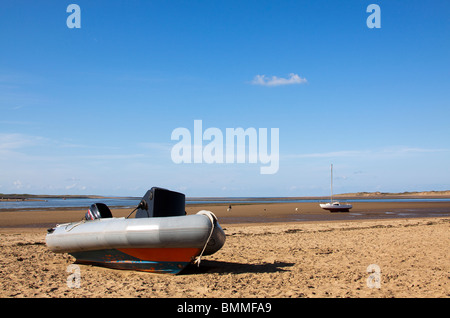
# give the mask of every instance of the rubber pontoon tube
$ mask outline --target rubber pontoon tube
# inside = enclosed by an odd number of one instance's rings
[[[202,210],[197,213],[198,214],[207,216],[211,223],[211,230],[208,239],[207,239],[201,252],[195,261],[194,264],[197,264],[198,268],[200,266],[201,258],[209,242],[214,231],[217,220],[216,216],[210,211],[204,210]]]

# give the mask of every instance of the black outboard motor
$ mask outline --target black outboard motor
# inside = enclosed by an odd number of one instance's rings
[[[85,219],[88,220],[93,220],[103,218],[112,218],[112,214],[108,206],[102,203],[94,203],[96,204],[92,204],[88,210],[85,215]]]
[[[176,216],[183,216],[186,214],[185,209],[185,196],[184,194],[157,187],[152,187],[144,196],[141,201],[138,207],[135,218],[163,217]]]

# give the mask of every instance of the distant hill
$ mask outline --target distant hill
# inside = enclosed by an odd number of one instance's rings
[[[363,199],[400,198],[450,198],[450,190],[443,191],[425,191],[403,192],[396,193],[384,192],[361,192],[353,193],[333,194],[333,197],[343,199],[358,199],[365,198]],[[42,195],[20,194],[4,194],[0,193],[0,201],[30,200],[36,200],[53,198],[70,199],[140,199],[140,197],[115,197],[92,195]],[[271,201],[284,200],[288,197],[257,197],[251,198],[215,197],[187,197],[185,201],[194,201],[198,200],[203,201],[214,201],[218,200],[231,201],[243,201],[241,202],[251,201],[254,199]],[[289,197],[289,199],[304,199],[321,200],[328,199],[330,196],[306,196],[304,197],[300,196],[298,197]]]
[[[402,192],[397,193],[383,192],[367,192],[347,193],[334,195],[337,197],[362,197],[366,198],[371,197],[379,197],[377,198],[386,197],[435,197],[437,198],[450,197],[450,190],[443,191],[424,191]]]
[[[22,194],[6,194],[0,193],[0,200],[24,200],[43,199],[47,199],[51,198],[55,199],[112,199],[116,198],[125,199],[137,199],[134,197],[118,197],[110,196],[88,195],[44,195]]]

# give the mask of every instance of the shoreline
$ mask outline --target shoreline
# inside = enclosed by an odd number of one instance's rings
[[[197,206],[201,205],[210,206],[220,205],[224,206],[233,205],[272,204],[287,203],[297,204],[308,203],[321,203],[330,201],[330,197],[284,197],[238,198],[225,198],[186,198],[186,206]],[[450,196],[391,196],[375,197],[371,196],[363,197],[351,197],[338,195],[334,197],[333,201],[347,201],[356,204],[370,202],[374,203],[403,202],[419,203],[424,202],[450,202]],[[88,209],[90,204],[95,201],[87,202],[85,206],[76,205],[54,206],[22,207],[18,206],[7,208],[3,208],[0,204],[0,212],[23,211],[31,211],[79,209]],[[94,198],[70,198],[73,200],[81,199],[86,200],[97,200],[94,202],[101,202],[101,199],[124,200],[134,200],[138,201],[142,198],[116,198],[110,197]],[[8,199],[0,198],[0,202],[49,202],[44,199]],[[112,209],[133,208],[128,203],[123,205],[108,205]],[[61,198],[52,198],[55,199],[63,199]]]
[[[450,199],[450,190],[432,191],[409,191],[396,193],[384,192],[364,192],[348,193],[334,194],[333,197],[340,199],[366,199],[364,198],[377,199],[414,198],[422,198],[426,197],[431,198],[443,198]],[[0,193],[0,202],[4,201],[13,200],[52,199],[135,199],[139,200],[141,196],[113,196],[91,195],[57,195],[35,194],[6,194]],[[273,197],[186,197],[186,201],[251,201],[255,199],[259,201],[272,201],[295,200],[326,200],[330,198],[329,194],[322,196],[311,196]]]
[[[186,214],[194,214],[201,210],[209,210],[217,216],[220,224],[246,224],[255,223],[259,224],[280,223],[347,221],[398,219],[408,219],[434,217],[450,217],[450,201],[439,201],[435,202],[357,202],[349,212],[332,213],[321,209],[317,202],[272,203],[258,203],[242,202],[236,203],[186,204]],[[5,211],[0,210],[0,229],[5,228],[48,228],[63,223],[75,222],[83,218],[88,208],[68,208],[17,209]],[[125,217],[134,209],[129,207],[125,208],[112,207],[111,210],[114,217]]]

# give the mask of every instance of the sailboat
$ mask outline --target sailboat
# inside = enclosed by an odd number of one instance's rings
[[[341,203],[338,201],[333,201],[333,166],[331,163],[331,191],[330,202],[328,203],[321,203],[320,206],[322,209],[327,210],[331,212],[350,212],[348,211],[352,208],[352,204]]]

